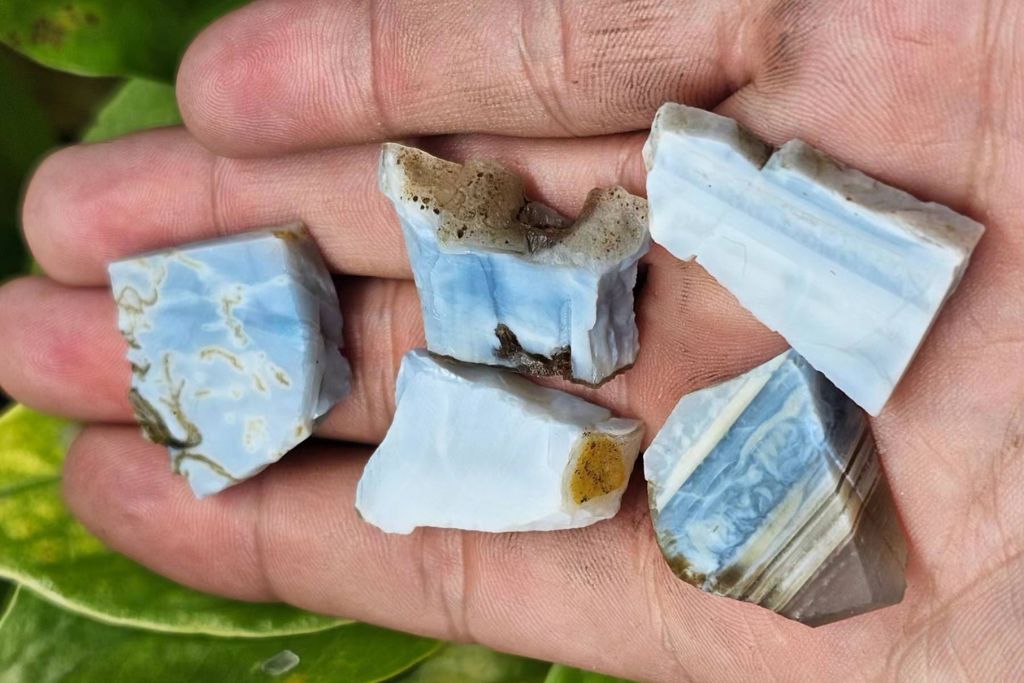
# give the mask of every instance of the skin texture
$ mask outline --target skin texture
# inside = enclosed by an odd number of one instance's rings
[[[250,600],[282,599],[308,608],[646,680],[1024,680],[1024,587],[1024,283],[1018,267],[1024,257],[1024,154],[1023,5],[1007,0],[636,0],[341,2],[337,0],[259,0],[210,27],[187,52],[177,86],[187,127],[59,151],[43,163],[27,191],[23,216],[27,239],[48,277],[16,280],[0,290],[0,385],[29,405],[91,422],[69,453],[64,493],[73,509],[106,542],[165,575],[198,588]],[[776,144],[796,136],[887,182],[966,213],[989,226],[965,279],[874,428],[911,549],[907,596],[899,606],[813,630],[745,604],[709,597],[675,579],[658,553],[638,480],[616,519],[572,532],[499,536],[423,529],[407,537],[388,537],[360,521],[351,504],[362,465],[391,418],[398,358],[423,340],[418,307],[396,219],[375,188],[376,140],[405,138],[445,158],[491,155],[524,175],[533,196],[572,216],[592,186],[617,184],[642,194],[641,131],[666,99],[717,109]],[[321,436],[257,479],[199,503],[168,471],[165,452],[145,442],[129,422],[128,373],[103,270],[110,258],[295,218],[308,222],[340,280],[355,393],[335,409]],[[643,349],[634,369],[595,392],[572,388],[622,413],[643,418],[653,435],[681,394],[744,370],[785,348],[697,266],[675,261],[655,247],[638,310]]]

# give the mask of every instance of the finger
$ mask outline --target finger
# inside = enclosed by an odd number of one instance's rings
[[[257,227],[301,220],[308,224],[334,270],[356,274],[403,275],[407,270],[400,233],[370,170],[375,167],[380,150],[368,146],[300,157],[253,162],[221,160],[207,152],[181,128],[152,131],[107,143],[66,148],[45,159],[28,186],[23,213],[26,239],[37,260],[51,277],[69,284],[98,286],[107,282],[106,267],[110,261],[136,253],[214,237]]]
[[[556,660],[644,680],[842,680],[882,665],[880,654],[898,639],[913,612],[913,593],[903,605],[815,631],[749,605],[709,596],[675,578],[661,557],[651,530],[641,486],[630,489],[618,517],[587,528],[565,532],[494,534],[422,529],[408,536],[388,536],[362,522],[354,509],[354,491],[367,451],[316,443],[249,482],[203,502],[193,500],[185,483],[169,474],[165,454],[128,428],[89,427],[73,446],[66,466],[65,495],[74,512],[108,544],[168,577],[200,589],[249,600],[284,600],[309,609],[447,639],[480,642],[499,649],[548,660]]]
[[[0,380],[0,386],[11,397],[41,411],[76,419],[125,421],[130,418],[127,390],[129,372],[125,355],[126,347],[117,330],[114,302],[107,291],[96,289],[74,289],[60,286],[43,277],[27,277],[14,280],[0,286]]]
[[[975,175],[995,172],[985,154],[994,150],[978,149],[988,134],[1003,135],[986,115],[1024,94],[1024,88],[989,72],[982,62],[984,51],[972,48],[999,19],[997,14],[988,15],[982,6],[963,6],[940,2],[888,4],[873,12],[859,13],[855,31],[849,21],[830,21],[832,8],[824,3],[779,3],[779,11],[751,22],[748,40],[751,61],[750,82],[723,102],[719,111],[736,118],[774,144],[799,137],[838,156],[843,161],[902,188],[967,211],[976,211],[998,194],[986,179]],[[1002,178],[1016,178],[1022,158],[1018,143],[1005,150],[1017,164],[997,169]],[[995,102],[996,92],[985,92],[984,81],[987,77],[1007,81],[1006,100]],[[964,92],[980,93],[966,99]]]
[[[400,228],[391,205],[377,188],[378,144],[275,159],[227,160],[210,154],[182,129],[168,129],[140,134],[113,142],[68,148],[49,157],[39,168],[27,191],[24,210],[25,235],[37,259],[50,276],[67,284],[99,285],[107,283],[106,266],[112,260],[132,254],[267,225],[303,220],[310,228],[333,269],[343,273],[389,277],[409,277],[409,268]],[[592,187],[620,184],[634,192],[643,192],[642,134],[570,141],[488,138],[426,140],[433,152],[456,159],[469,155],[496,157],[526,177],[532,195],[569,214],[576,214]]]
[[[647,128],[656,108],[668,99],[705,105],[714,104],[742,82],[744,70],[736,39],[751,3],[700,0],[681,7],[670,3],[590,1],[512,3],[499,1],[438,3],[431,0],[407,0],[385,3],[339,3],[328,0],[260,0],[222,19],[202,33],[185,55],[177,83],[179,103],[187,125],[208,147],[226,155],[260,155],[403,136],[463,132],[485,132],[529,136],[584,136]]]
[[[634,368],[596,390],[564,382],[548,382],[625,414],[642,416],[652,424],[660,424],[681,394],[736,374],[782,350],[782,341],[763,328],[699,267],[679,262],[658,248],[648,260],[647,280],[636,310],[643,348]],[[132,414],[127,398],[130,379],[125,344],[116,327],[116,308],[107,290],[68,288],[44,278],[24,278],[0,287],[0,328],[11,332],[0,337],[0,384],[13,397],[40,410],[77,419],[108,422],[131,422]],[[353,368],[353,391],[330,412],[318,431],[321,436],[365,443],[379,443],[390,423],[394,409],[394,384],[400,359],[406,351],[425,345],[418,295],[412,281],[347,278],[337,283],[345,324],[345,352]]]
[[[116,326],[116,306],[107,290],[67,288],[44,278],[22,278],[0,288],[0,347],[0,386],[15,399],[42,411],[80,420],[129,423],[134,418],[127,398],[131,374],[125,357],[126,345]],[[354,368],[352,393],[338,404],[318,430],[321,435],[345,440],[372,442],[380,439],[387,427],[394,406],[394,379],[400,357],[407,349],[423,345],[422,324],[414,285],[409,281],[350,279],[339,282],[345,327],[345,353]]]

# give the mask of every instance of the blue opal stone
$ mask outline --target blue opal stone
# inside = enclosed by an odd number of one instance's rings
[[[757,603],[789,617],[815,626],[900,601],[904,590],[905,543],[864,412],[794,351],[789,351],[742,376],[683,397],[643,457],[654,526],[662,552],[679,578],[712,593]]]
[[[639,420],[614,417],[608,410],[565,392],[539,386],[521,375],[503,369],[439,358],[423,350],[413,350],[404,356],[396,385],[396,413],[388,432],[367,464],[357,487],[356,506],[363,519],[388,533],[406,534],[424,526],[494,532],[544,531],[587,526],[616,515],[640,448],[644,427]]]
[[[521,179],[494,162],[472,160],[464,165],[448,162],[416,149],[390,144],[384,146],[380,169],[381,189],[394,205],[402,227],[422,306],[427,346],[432,352],[469,362],[506,366],[533,375],[554,375],[595,385],[634,363],[639,347],[633,296],[639,261],[649,248],[646,202],[620,188],[594,189],[576,222],[571,222],[546,207],[525,198]]]
[[[174,470],[187,478],[196,496],[208,496],[261,471],[310,435],[317,419],[349,391],[350,367],[340,353],[342,320],[332,279],[311,237],[302,227],[286,226],[138,256],[113,263],[108,270],[119,313],[118,325],[127,342],[132,372],[131,404],[147,438],[168,447]]]
[[[845,166],[797,139],[774,150],[726,117],[683,105],[665,104],[658,112],[645,151],[652,237],[679,259],[695,259],[764,324],[782,334],[791,346],[869,413],[878,415],[905,372],[947,298],[957,287],[984,226],[942,205],[925,202]]]

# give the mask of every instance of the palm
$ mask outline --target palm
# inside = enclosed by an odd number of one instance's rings
[[[113,545],[177,580],[247,599],[283,599],[306,607],[647,679],[834,678],[963,670],[1009,676],[1024,611],[1017,575],[1024,569],[1024,501],[1017,485],[1024,477],[1024,288],[1014,268],[1024,254],[1024,234],[1013,225],[1024,167],[1013,42],[1024,35],[1023,20],[996,3],[925,0],[919,3],[758,1],[727,9],[717,3],[565,3],[561,15],[549,3],[484,3],[468,9],[425,2],[348,6],[321,0],[262,0],[210,30],[186,59],[179,92],[190,128],[201,141],[225,154],[271,155],[243,161],[217,158],[179,129],[56,154],[39,171],[26,200],[25,225],[32,247],[51,278],[18,281],[0,290],[0,379],[12,394],[35,406],[97,423],[82,435],[69,458],[66,495],[80,517]],[[813,631],[753,607],[703,595],[672,577],[652,540],[642,487],[634,487],[616,520],[576,532],[492,536],[423,529],[410,537],[386,537],[358,520],[352,506],[353,489],[368,451],[388,426],[397,358],[422,341],[418,307],[396,222],[374,189],[375,145],[362,143],[386,137],[478,131],[525,136],[610,135],[566,141],[465,136],[422,140],[442,156],[494,155],[527,174],[541,198],[572,212],[591,186],[616,183],[642,191],[641,132],[659,102],[674,99],[715,106],[775,142],[798,136],[887,181],[969,213],[990,227],[963,284],[875,428],[911,547],[908,596],[900,606]],[[308,221],[337,271],[364,277],[340,284],[357,380],[354,395],[335,410],[321,435],[366,446],[313,443],[251,483],[199,504],[166,472],[165,455],[131,428],[121,354],[102,265],[117,254],[296,217]],[[596,398],[657,428],[680,394],[745,369],[783,348],[697,266],[676,262],[656,248],[639,309],[643,350],[635,368],[596,392]]]

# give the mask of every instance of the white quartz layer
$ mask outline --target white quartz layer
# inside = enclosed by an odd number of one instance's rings
[[[386,436],[367,465],[357,488],[356,506],[365,520],[387,532],[404,534],[424,526],[497,532],[564,529],[586,526],[615,515],[639,449],[643,431],[640,421],[613,417],[608,410],[557,390],[541,387],[520,376],[504,370],[438,359],[419,349],[405,355],[397,381],[395,418]],[[578,504],[573,498],[570,484],[589,436],[611,437],[618,445],[624,477],[616,489]]]
[[[649,250],[650,241],[645,224],[641,235],[624,254],[614,254],[609,259],[581,249],[571,239],[529,253],[519,242],[506,251],[495,248],[440,240],[438,233],[448,208],[438,208],[438,201],[424,205],[422,197],[409,192],[407,168],[400,163],[400,156],[407,148],[392,143],[383,147],[380,168],[380,188],[394,205],[402,227],[413,272],[421,300],[427,345],[433,352],[469,362],[518,367],[515,359],[501,358],[496,330],[502,324],[516,336],[524,351],[547,359],[569,350],[571,354],[571,378],[596,385],[634,362],[640,345],[635,321],[633,293],[637,277],[638,260]],[[629,197],[641,204],[643,199]]]
[[[800,354],[868,412],[877,416],[907,368],[943,304],[959,282],[984,226],[943,206],[925,202],[843,166],[797,139],[774,152],[730,119],[706,111],[669,103],[658,111],[644,153],[648,171],[648,193],[652,238],[680,259],[695,259],[766,325],[782,334]]]

